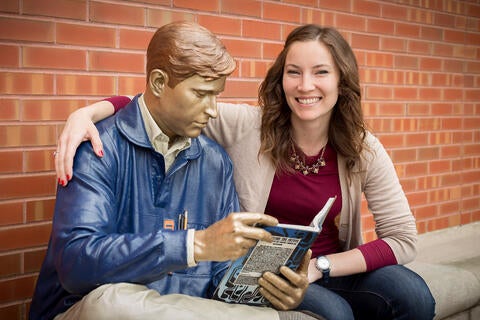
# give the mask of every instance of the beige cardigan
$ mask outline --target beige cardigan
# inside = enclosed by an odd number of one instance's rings
[[[340,182],[342,193],[342,205],[339,228],[339,237],[344,250],[353,249],[362,243],[361,210],[362,192],[375,219],[377,236],[387,242],[392,249],[399,264],[405,264],[413,260],[416,254],[417,229],[415,221],[391,160],[384,148],[376,137],[369,133],[366,140],[372,151],[364,154],[366,161],[362,161],[361,170],[355,170],[350,185],[346,179],[345,158],[338,156],[338,163]],[[219,113],[218,118],[210,121],[204,133],[215,140],[223,146],[231,157],[234,164],[234,178],[242,210],[250,212],[264,212],[275,173],[275,169],[269,159],[262,155],[258,155],[260,144],[260,132],[261,112],[260,108],[244,104],[236,104],[218,103]]]

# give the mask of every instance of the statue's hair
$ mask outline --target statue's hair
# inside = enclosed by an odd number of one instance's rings
[[[180,82],[194,75],[198,75],[205,78],[214,79],[229,75],[234,71],[236,64],[234,60],[230,55],[221,41],[211,32],[207,29],[193,22],[173,22],[159,28],[152,37],[147,50],[147,60],[146,69],[147,83],[151,72],[153,69],[160,69],[167,73],[169,77],[169,86],[174,87]]]

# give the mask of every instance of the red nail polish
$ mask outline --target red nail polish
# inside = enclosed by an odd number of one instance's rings
[[[65,181],[63,180],[61,180],[61,185],[64,186],[65,186]]]
[[[70,177],[67,173],[66,178],[68,182],[70,179]]]
[[[101,157],[105,156],[104,155],[103,150],[99,150],[101,151],[99,152]]]

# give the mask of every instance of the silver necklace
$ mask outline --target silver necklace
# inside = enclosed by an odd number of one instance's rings
[[[301,158],[296,152],[295,149],[293,142],[292,143],[292,153],[290,157],[290,162],[294,163],[293,164],[293,168],[298,171],[302,172],[305,176],[311,173],[316,174],[318,174],[320,167],[322,167],[326,166],[326,162],[324,158],[324,154],[326,147],[326,143],[325,145],[322,149],[319,157],[314,164],[310,166],[305,164],[304,157]]]

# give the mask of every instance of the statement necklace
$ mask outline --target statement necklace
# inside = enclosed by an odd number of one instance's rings
[[[305,175],[308,175],[309,173],[318,174],[320,167],[322,167],[326,166],[326,162],[324,158],[324,154],[326,147],[326,143],[325,145],[322,149],[319,157],[314,164],[310,166],[305,164],[304,158],[300,158],[300,156],[296,154],[295,148],[293,142],[292,143],[292,154],[290,158],[290,162],[294,163],[293,164],[294,169],[301,172]]]

